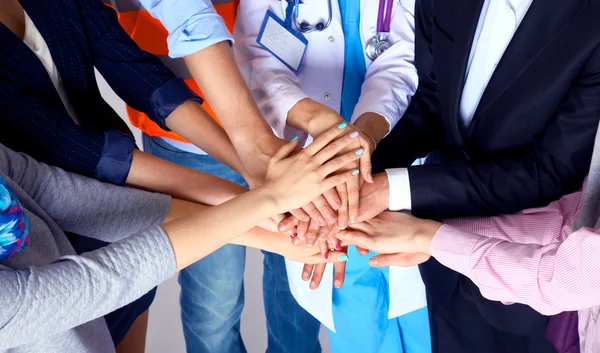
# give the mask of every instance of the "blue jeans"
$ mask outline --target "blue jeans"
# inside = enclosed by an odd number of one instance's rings
[[[244,303],[244,289],[243,280],[246,256],[245,247],[234,245],[226,245],[180,272],[179,281],[181,288],[181,315],[186,345],[188,353],[247,353],[240,334],[240,319]],[[318,339],[320,323],[297,304],[290,291],[283,257],[263,251],[264,261],[263,289],[268,335],[268,344],[267,353],[320,353],[321,349]],[[144,135],[144,151],[172,162],[204,172],[247,186],[242,177],[231,169],[209,156],[190,153],[177,149],[161,139]]]

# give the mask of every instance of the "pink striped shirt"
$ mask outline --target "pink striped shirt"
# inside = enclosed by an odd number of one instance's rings
[[[600,232],[584,228],[572,232],[572,226],[581,203],[582,191],[567,195],[545,207],[525,210],[516,214],[491,217],[466,218],[447,220],[434,236],[431,245],[431,254],[444,265],[470,278],[480,289],[484,297],[506,303],[516,302],[526,304],[543,314],[551,315],[566,311],[579,310],[579,329],[581,353],[600,353],[600,326],[597,322],[600,306]]]

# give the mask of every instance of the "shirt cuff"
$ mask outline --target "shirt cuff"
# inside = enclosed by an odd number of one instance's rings
[[[434,235],[430,245],[430,254],[443,265],[470,278],[471,271],[470,258],[474,247],[481,238],[481,236],[472,233],[466,232],[448,225],[443,224]]]
[[[207,12],[198,14],[193,16],[182,25],[169,34],[167,41],[169,52],[169,56],[173,58],[178,58],[193,54],[210,46],[223,41],[228,41],[232,46],[234,39],[226,26],[223,18],[214,12]]]
[[[410,185],[409,174],[407,168],[398,168],[394,169],[385,169],[388,177],[389,189],[389,211],[410,211],[412,206]]]
[[[171,113],[178,107],[185,102],[189,100],[193,100],[202,104],[203,100],[187,86],[183,79],[179,78],[172,78],[153,92],[150,98],[149,105],[149,109],[147,109],[147,115],[165,131],[170,131],[166,125],[166,120]]]
[[[135,144],[135,140],[130,136],[115,130],[105,131],[105,138],[103,152],[96,168],[95,174],[97,179],[119,185],[125,184],[132,162],[132,156]]]

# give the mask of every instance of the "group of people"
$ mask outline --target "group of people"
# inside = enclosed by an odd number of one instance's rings
[[[0,352],[144,353],[148,311],[158,284],[179,272],[181,314],[187,353],[246,353],[240,332],[240,318],[244,303],[243,273],[247,246],[264,250],[263,290],[268,332],[268,353],[320,353],[319,328],[327,326],[332,353],[549,353],[600,352],[599,301],[596,250],[600,245],[600,26],[600,3],[594,0],[213,0],[2,0],[0,8]],[[100,95],[96,70],[127,105],[129,121],[143,132],[143,152],[137,148],[130,129]]]

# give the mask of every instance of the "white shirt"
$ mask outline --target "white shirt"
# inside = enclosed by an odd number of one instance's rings
[[[25,32],[23,41],[33,52],[39,59],[46,70],[53,84],[59,95],[62,102],[71,118],[79,125],[79,122],[72,106],[70,102],[59,73],[51,55],[48,45],[26,12],[25,13]]]
[[[483,94],[498,64],[516,31],[526,14],[533,0],[485,0],[480,16],[473,43],[467,68],[467,73],[460,104],[460,117],[465,126],[469,126]],[[412,205],[408,170],[404,168],[386,170],[389,183],[389,209],[393,211],[410,210]]]

